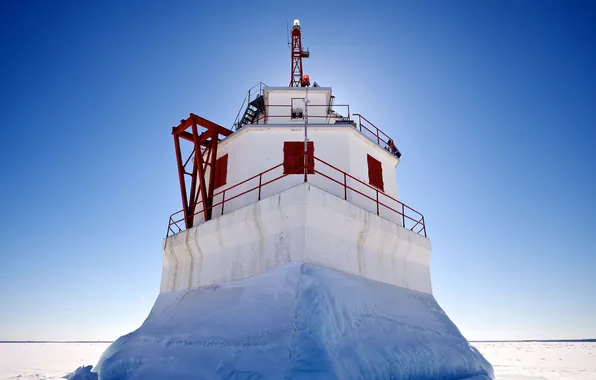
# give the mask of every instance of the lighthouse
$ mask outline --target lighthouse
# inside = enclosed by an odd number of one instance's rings
[[[311,55],[303,49],[301,23],[295,19],[291,35],[291,77],[289,86],[270,86],[260,83],[249,90],[232,125],[223,125],[192,113],[172,128],[182,208],[170,215],[162,245],[162,273],[160,294],[147,320],[138,330],[119,339],[105,352],[96,368],[107,378],[232,378],[427,379],[492,378],[492,366],[467,342],[433,298],[430,274],[431,245],[424,216],[416,207],[401,199],[395,173],[400,163],[399,138],[389,135],[349,104],[337,104],[331,88],[314,82],[303,71],[303,59]]]

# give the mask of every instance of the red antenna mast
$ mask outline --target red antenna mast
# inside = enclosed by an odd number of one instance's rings
[[[289,87],[304,87],[310,84],[307,76],[303,78],[302,58],[308,58],[310,54],[308,50],[304,51],[302,49],[300,24],[298,19],[295,18],[292,31],[291,52],[291,79]]]

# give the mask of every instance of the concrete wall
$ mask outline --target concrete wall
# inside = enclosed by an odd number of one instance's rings
[[[303,183],[191,229],[165,239],[163,245],[163,269],[161,285],[161,292],[194,288],[247,277],[265,272],[287,262],[298,261],[320,265],[386,283],[432,294],[429,269],[430,257],[430,244],[429,240],[316,187],[309,183]]]

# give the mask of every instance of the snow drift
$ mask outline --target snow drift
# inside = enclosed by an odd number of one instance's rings
[[[322,267],[301,263],[290,263],[258,276],[203,288],[160,294],[148,318],[139,329],[118,339],[103,354],[94,370],[101,379],[380,379],[493,379],[492,367],[475,348],[470,345],[442,310],[432,295],[369,280]]]

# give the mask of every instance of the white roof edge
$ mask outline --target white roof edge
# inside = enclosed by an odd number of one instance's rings
[[[313,124],[309,123],[307,127],[313,130],[321,129],[326,130],[341,129],[348,130],[355,135],[364,140],[368,144],[382,152],[394,162],[395,168],[399,164],[401,160],[390,153],[371,140],[351,125],[346,123],[336,124]],[[242,134],[247,131],[257,131],[262,132],[271,129],[304,129],[304,124],[253,124],[251,125],[247,125],[230,135],[221,140],[220,144],[225,144],[230,139]]]

